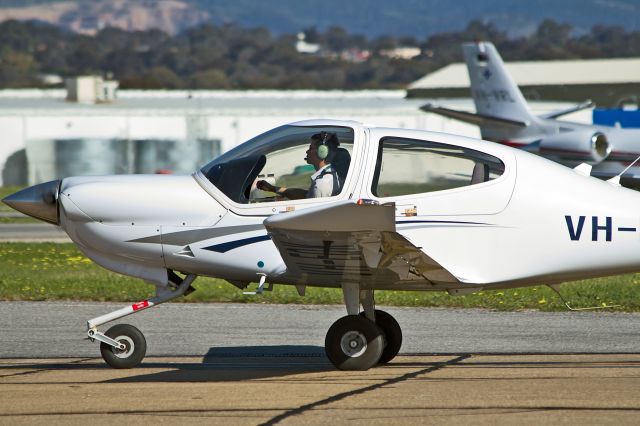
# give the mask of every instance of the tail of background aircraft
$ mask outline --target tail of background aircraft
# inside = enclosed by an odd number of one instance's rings
[[[517,85],[508,73],[502,59],[492,43],[486,42],[463,44],[463,50],[471,84],[471,91],[478,114],[504,119],[527,123],[532,121],[533,117],[523,96]]]
[[[572,107],[536,116],[531,113],[521,92],[509,74],[499,54],[492,43],[487,42],[463,43],[463,50],[471,85],[471,91],[477,112],[473,113],[445,108],[429,104],[421,106],[421,110],[470,123],[480,127],[482,138],[527,150],[538,154],[572,167],[581,163],[598,164],[607,158],[612,149],[605,134],[597,127],[581,124],[564,122],[560,124],[555,118],[592,106],[592,101],[587,101]]]
[[[486,117],[485,122],[480,126],[482,138],[507,143],[513,140],[523,141],[529,139],[533,139],[544,131],[537,118],[531,113],[524,97],[515,82],[507,71],[500,55],[492,43],[488,42],[464,43],[463,50],[471,84],[471,91],[478,115]],[[506,122],[512,122],[520,125],[507,125]]]

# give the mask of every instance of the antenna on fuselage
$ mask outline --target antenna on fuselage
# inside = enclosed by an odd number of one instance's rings
[[[631,163],[621,172],[617,175],[612,178],[607,180],[610,184],[617,186],[621,186],[620,182],[621,176],[637,162],[640,160],[640,156],[639,156]]]
[[[607,309],[619,307],[622,305],[608,305],[604,304],[600,306],[585,307],[581,308],[576,308],[572,307],[566,299],[562,295],[559,290],[561,284],[550,284],[546,285],[555,292],[570,311],[585,311],[592,310]]]

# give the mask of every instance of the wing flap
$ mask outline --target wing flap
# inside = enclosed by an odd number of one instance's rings
[[[391,281],[421,281],[428,284],[460,283],[455,276],[396,231],[395,226],[395,205],[359,205],[349,202],[331,206],[275,215],[265,220],[264,225],[287,266],[287,272],[300,277],[306,282],[370,282],[378,280]]]

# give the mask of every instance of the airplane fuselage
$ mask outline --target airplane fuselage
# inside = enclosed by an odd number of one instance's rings
[[[268,217],[362,198],[375,199],[369,190],[373,176],[367,166],[376,154],[378,141],[392,134],[478,148],[501,159],[505,165],[504,173],[497,179],[477,185],[416,195],[382,198],[379,202],[395,202],[397,231],[454,275],[460,283],[425,283],[419,276],[402,278],[374,273],[360,279],[363,285],[373,288],[439,290],[470,286],[512,286],[556,282],[637,270],[640,265],[640,214],[640,194],[578,173],[527,153],[465,138],[426,132],[370,128],[355,157],[372,156],[355,166],[348,190],[329,200],[278,201],[267,206],[263,204],[238,205],[227,198],[199,173],[189,176],[168,176],[164,175],[69,178],[62,181],[60,192],[60,224],[85,254],[106,268],[163,285],[167,284],[167,270],[223,278],[242,286],[255,281],[264,273],[269,282],[340,287],[340,280],[329,279],[320,272],[296,276],[291,274],[262,223]]]

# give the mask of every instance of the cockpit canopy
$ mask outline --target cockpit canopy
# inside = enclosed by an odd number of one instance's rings
[[[311,177],[316,171],[313,165],[309,164],[306,159],[312,136],[322,132],[333,133],[338,137],[339,148],[333,153],[331,163],[343,183],[346,179],[349,169],[351,156],[353,152],[354,132],[352,128],[339,126],[299,126],[285,125],[266,132],[236,147],[202,167],[201,172],[209,181],[234,202],[243,204],[276,201],[281,199],[277,194],[257,189],[256,184],[260,179],[279,187],[308,189],[311,183]]]

